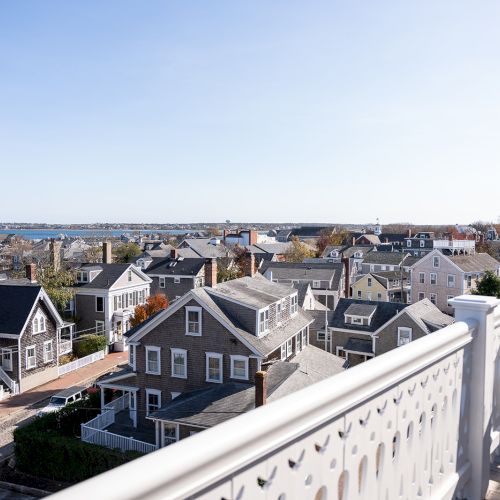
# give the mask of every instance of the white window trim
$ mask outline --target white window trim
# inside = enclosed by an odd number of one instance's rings
[[[319,280],[313,280],[312,284],[312,288],[317,289],[321,288],[321,281]]]
[[[286,350],[287,358],[291,356],[293,353],[293,339],[291,338],[287,340],[286,345]]]
[[[178,348],[171,348],[171,377],[176,378],[187,379],[187,350]],[[177,354],[182,354],[184,357],[185,362],[184,365],[184,375],[179,375],[174,373],[174,355]]]
[[[100,296],[96,296],[95,299],[95,312],[104,312],[105,308],[105,298]],[[102,310],[98,310],[97,303],[98,303],[98,299],[102,299]]]
[[[433,268],[434,268],[438,269],[440,266],[440,261],[439,256],[433,256],[433,260],[432,265],[433,263]],[[435,265],[435,262],[437,262],[437,265]]]
[[[136,370],[136,353],[137,353],[136,349],[136,345],[130,345],[129,348],[129,357],[128,361],[129,367],[130,365],[135,373]],[[132,363],[131,361],[132,358]]]
[[[286,360],[286,344],[282,344],[280,347],[280,359],[283,360],[281,361]]]
[[[421,284],[425,284],[425,272],[419,272],[419,279],[418,283]],[[423,276],[423,280],[421,279]]]
[[[429,284],[432,285],[437,285],[437,273],[430,273]],[[434,276],[434,281],[433,279]]]
[[[157,375],[161,375],[161,348],[157,346],[145,346],[146,364],[146,368],[145,373],[148,374]],[[157,352],[158,366],[158,371],[149,371],[148,360],[148,356],[149,352]]]
[[[258,335],[265,333],[270,330],[269,329],[269,308],[265,308],[257,311],[257,327]],[[262,323],[260,319],[261,314],[264,314],[264,320]],[[266,312],[267,314],[267,320],[266,317]]]
[[[25,364],[26,370],[30,370],[35,368],[37,367],[36,358],[36,345],[26,346],[25,360]],[[33,366],[28,366],[28,358],[31,356],[28,356],[28,352],[30,349],[34,349],[34,356],[35,362]]]
[[[448,274],[447,277],[447,288],[456,288],[456,275],[454,274]],[[450,277],[452,277],[453,278],[451,286],[450,284]]]
[[[161,390],[145,388],[146,394],[146,399],[145,403],[146,409],[146,415],[147,417],[150,413],[149,408],[149,395],[157,395],[158,397],[158,404],[159,410],[161,407]],[[152,411],[156,411],[158,410],[154,410]]]
[[[291,296],[290,303],[290,310],[292,316],[298,312],[298,294],[295,294]]]
[[[231,355],[230,358],[231,359],[230,366],[230,378],[234,379],[243,380],[248,380],[249,376],[249,358],[245,356],[237,355]],[[244,377],[236,376],[234,373],[234,361],[244,361],[245,363],[245,375]]]
[[[96,334],[103,332],[105,332],[105,321],[101,320],[96,320],[95,323],[95,330]],[[101,327],[103,328],[100,328]]]
[[[406,344],[401,344],[400,339],[402,330],[403,331],[408,332],[409,330],[409,342],[413,341],[412,340],[412,328],[406,327],[398,327],[398,346],[404,345]]]
[[[437,295],[434,293],[430,293],[429,295],[429,299],[433,305],[436,305],[437,301]]]
[[[181,282],[181,278],[176,276],[175,278],[174,276],[174,282],[175,284],[179,284]]]
[[[12,353],[13,355],[13,349],[11,348],[1,348],[2,359],[1,360],[2,364],[0,364],[0,365],[5,371],[9,371],[9,372],[13,371],[13,358]],[[9,352],[10,354],[11,365],[10,368],[7,368],[3,366],[3,353],[5,352]]]
[[[210,352],[206,352],[206,382],[218,383],[222,383],[223,381],[223,355],[220,353]],[[219,367],[220,367],[218,379],[210,379],[209,372],[210,374],[209,367],[209,361],[212,357],[219,360]]]
[[[186,306],[185,309],[185,335],[190,336],[201,336],[202,334],[202,307],[194,306]],[[189,332],[189,312],[197,312],[198,314],[199,331],[195,333],[191,332]]]
[[[160,276],[159,279],[159,288],[165,288],[166,280],[167,279],[163,276]]]
[[[32,323],[32,334],[34,335],[47,332],[47,318],[43,312],[39,309],[38,310],[33,318]],[[43,319],[44,327],[44,329],[41,329],[39,325],[40,325],[40,319]],[[37,325],[38,325],[37,329],[35,329],[35,320],[37,321]]]
[[[54,358],[53,347],[53,341],[52,339],[50,340],[44,341],[43,346],[43,355],[44,363],[48,363],[53,362]],[[46,346],[49,345],[50,343],[50,359],[47,359],[46,354],[47,354],[46,350]]]

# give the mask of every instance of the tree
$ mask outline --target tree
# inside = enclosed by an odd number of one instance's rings
[[[37,269],[38,281],[49,296],[51,300],[59,311],[63,311],[68,303],[74,297],[74,292],[72,288],[75,282],[75,272],[71,270],[56,270],[50,266],[48,267]]]
[[[135,243],[124,243],[117,247],[114,252],[115,254],[115,261],[119,263],[128,263],[135,257],[141,254],[141,250],[139,246]]]
[[[103,248],[98,245],[93,245],[84,250],[84,256],[85,262],[90,263],[98,263],[102,262],[102,249]]]
[[[476,289],[472,293],[476,295],[492,296],[500,299],[500,278],[492,271],[486,271],[482,277],[476,282]]]
[[[243,276],[242,268],[234,261],[232,257],[226,256],[227,257],[217,258],[217,283],[220,283],[228,281],[239,278]]]
[[[348,235],[347,231],[343,230],[336,232],[327,230],[323,230],[316,244],[318,250],[318,254],[321,255],[327,246],[331,246],[342,245],[346,240]]]
[[[306,245],[301,242],[297,236],[292,237],[292,238],[290,247],[284,255],[284,260],[287,262],[303,262],[305,258],[315,257],[315,252]]]
[[[151,316],[159,311],[167,308],[169,304],[167,297],[164,294],[158,293],[148,297],[145,304],[142,304],[135,307],[134,311],[134,315],[130,320],[132,328],[138,325],[147,319]]]

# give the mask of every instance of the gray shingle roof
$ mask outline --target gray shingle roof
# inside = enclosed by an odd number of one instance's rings
[[[371,264],[394,265],[400,265],[406,253],[400,252],[378,252],[372,251],[363,259],[363,264]],[[405,265],[409,265],[407,262],[409,258],[405,258]]]
[[[20,285],[0,284],[0,333],[7,334],[19,335],[29,315],[42,286],[37,285]]]
[[[196,276],[203,267],[205,263],[205,258],[182,258],[173,259],[168,257],[166,258],[154,258],[151,264],[143,272],[148,275],[152,274],[155,275],[181,275],[185,276],[190,275]]]
[[[440,311],[435,305],[431,303],[429,299],[424,299],[420,301],[410,305],[403,311],[410,316],[420,327],[425,333],[430,333],[454,323],[454,318]]]
[[[114,284],[123,274],[129,267],[136,269],[133,264],[120,264],[116,263],[108,264],[103,263],[101,264],[84,264],[77,269],[84,271],[89,271],[103,269],[91,282],[85,283],[80,283],[74,284],[75,288],[108,289],[114,285]]]
[[[356,316],[368,317],[374,313],[378,306],[372,304],[362,303],[353,303],[346,309],[344,314]]]
[[[347,351],[352,351],[365,353],[369,354],[373,354],[372,346],[372,340],[354,338],[350,337],[347,341],[343,348]]]
[[[496,259],[485,253],[477,253],[473,255],[467,255],[449,256],[448,258],[464,272],[483,272],[487,270],[495,270],[500,267],[500,263]]]
[[[199,257],[208,258],[215,258],[226,257],[230,251],[226,246],[221,243],[216,245],[211,243],[211,238],[195,238],[191,239],[187,238],[181,243],[187,245],[188,245],[190,249],[194,251]]]

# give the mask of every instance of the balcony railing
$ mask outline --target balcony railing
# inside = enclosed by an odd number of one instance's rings
[[[434,239],[433,244],[434,248],[438,248],[473,249],[475,248],[475,240],[460,240],[452,239],[454,240],[444,239]]]
[[[96,491],[106,491],[106,499],[172,498],[237,499],[350,499],[479,499],[484,498],[488,483],[490,454],[498,447],[500,417],[499,392],[500,300],[475,296],[462,296],[451,300],[457,322],[452,325],[316,384],[75,486],[58,494],[53,498],[85,499],[93,496]]]

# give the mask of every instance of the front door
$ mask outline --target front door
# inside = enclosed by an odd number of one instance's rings
[[[12,351],[9,349],[2,349],[2,368],[6,371],[12,371]]]

